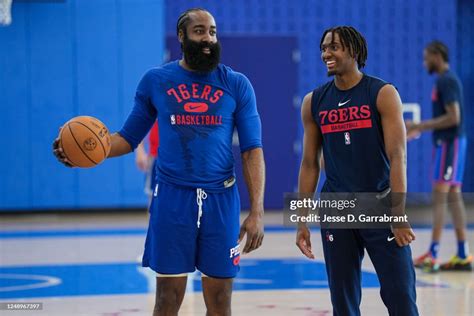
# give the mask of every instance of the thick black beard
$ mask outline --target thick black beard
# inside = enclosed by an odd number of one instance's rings
[[[213,71],[218,65],[220,61],[221,46],[219,42],[214,43],[202,42],[198,42],[191,40],[185,36],[182,45],[182,49],[185,61],[190,68],[198,72],[202,72],[207,73]],[[210,48],[210,54],[205,54],[203,51],[204,48]]]

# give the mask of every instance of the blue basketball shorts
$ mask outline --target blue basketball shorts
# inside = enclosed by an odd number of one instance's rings
[[[160,274],[181,274],[195,271],[195,269],[210,277],[221,278],[234,278],[239,270],[240,253],[238,241],[240,226],[240,201],[237,186],[235,185],[220,192],[207,192],[203,189],[183,187],[159,182],[154,191],[150,208],[150,219],[142,265],[150,268]]]
[[[440,141],[435,145],[433,152],[433,169],[432,174],[434,183],[444,183],[456,186],[462,185],[465,162],[466,157],[467,141],[466,137],[457,137],[452,140]]]

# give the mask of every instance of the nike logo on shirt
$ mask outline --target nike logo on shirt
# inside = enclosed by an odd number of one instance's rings
[[[352,100],[350,99],[344,102],[339,102],[338,105],[339,107],[344,105],[348,103],[348,102]]]

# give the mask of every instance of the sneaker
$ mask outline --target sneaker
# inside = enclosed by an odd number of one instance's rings
[[[420,268],[424,270],[422,271],[429,272],[436,272],[439,270],[440,266],[436,258],[433,257],[430,252],[428,252],[423,255],[419,257],[414,260],[414,265],[416,268]]]
[[[473,256],[471,255],[470,255],[464,259],[462,259],[456,255],[454,255],[449,261],[443,264],[441,264],[440,269],[444,271],[472,271]]]

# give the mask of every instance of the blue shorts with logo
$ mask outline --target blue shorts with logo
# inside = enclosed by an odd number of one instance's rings
[[[159,182],[154,192],[150,209],[150,221],[145,244],[145,250],[142,265],[150,268],[160,274],[180,274],[190,272],[194,272],[196,268],[205,275],[217,278],[234,278],[239,270],[240,255],[238,241],[240,226],[240,201],[237,186],[235,185],[220,192],[208,192],[204,189],[183,187],[161,182]]]
[[[433,179],[434,183],[444,183],[456,186],[462,185],[465,165],[467,146],[467,141],[466,137],[462,136],[461,137],[457,137],[451,140],[440,140],[435,146],[433,152]]]

